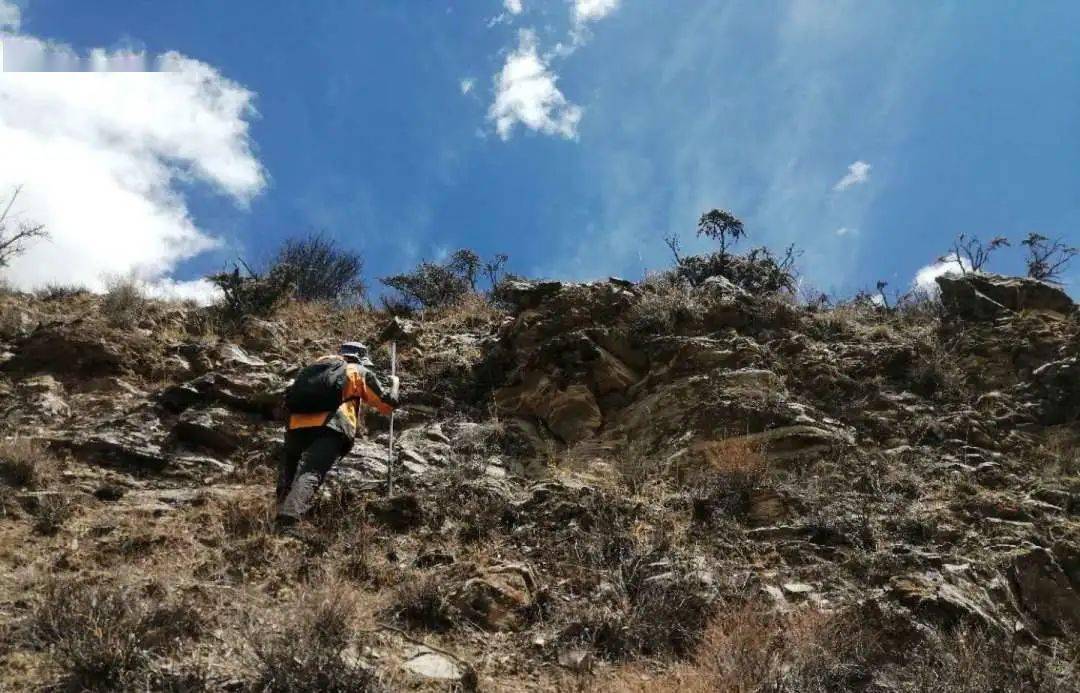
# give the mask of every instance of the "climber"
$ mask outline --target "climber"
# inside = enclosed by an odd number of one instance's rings
[[[322,481],[335,462],[350,451],[357,433],[361,404],[367,404],[383,415],[389,415],[398,404],[399,379],[391,376],[391,385],[388,391],[375,375],[366,345],[358,342],[342,343],[339,354],[324,357],[300,371],[286,392],[285,403],[289,413],[283,456],[280,464],[277,487],[277,525],[282,528],[294,525],[311,507]]]

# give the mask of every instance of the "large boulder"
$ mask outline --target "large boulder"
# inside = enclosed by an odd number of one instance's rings
[[[177,439],[191,445],[227,455],[237,450],[242,442],[240,430],[235,424],[232,412],[219,407],[205,409],[188,409],[181,414],[174,428],[174,433]]]
[[[948,275],[935,278],[941,290],[941,299],[947,310],[961,318],[973,320],[991,320],[1005,313],[1026,310],[1043,310],[1066,314],[1072,313],[1075,308],[1073,301],[1061,288],[1045,282],[1023,277],[1008,277],[994,274],[974,273],[960,276]]]
[[[569,444],[577,443],[593,435],[602,426],[602,416],[596,400],[591,391],[583,385],[572,385],[563,390],[552,393],[548,401],[543,417],[548,426],[560,439]]]
[[[920,619],[945,627],[953,627],[961,624],[976,625],[988,628],[1002,629],[1003,625],[986,590],[974,583],[956,578],[948,580],[936,572],[929,572],[894,576],[887,585],[886,596],[907,608]]]
[[[1076,356],[1044,364],[1033,371],[1031,381],[1020,387],[1032,396],[1039,411],[1040,419],[1050,425],[1064,423],[1077,419],[1080,415],[1080,360]]]
[[[537,580],[531,568],[518,562],[492,566],[484,570],[476,570],[452,590],[449,600],[469,622],[476,624],[489,631],[513,631],[521,629],[527,622],[526,612],[537,590]]]
[[[25,411],[30,417],[45,422],[57,422],[62,421],[70,415],[70,407],[66,399],[63,385],[50,375],[45,374],[24,379],[19,386],[19,391],[25,401]]]
[[[80,320],[68,324],[42,326],[29,335],[18,347],[13,358],[4,364],[4,370],[21,373],[42,372],[89,377],[121,373],[124,357],[116,344],[84,330]]]
[[[1009,572],[1021,604],[1048,633],[1056,634],[1080,632],[1080,594],[1075,590],[1066,574],[1050,552],[1042,548],[1035,548],[1013,558]]]
[[[158,396],[159,401],[172,411],[179,412],[195,404],[220,404],[233,409],[261,415],[267,418],[276,418],[279,413],[286,384],[284,380],[269,372],[254,371],[249,373],[230,375],[219,373],[208,373],[184,384],[167,387]]]
[[[534,416],[542,419],[549,429],[564,443],[573,444],[590,437],[601,427],[603,420],[599,406],[591,390],[584,385],[574,384],[561,389],[547,376],[538,372],[527,373],[520,385],[503,388],[495,393],[496,406],[504,413],[519,416]]]
[[[499,297],[512,305],[518,310],[538,307],[544,300],[560,292],[564,286],[562,282],[554,281],[531,281],[514,279],[502,282],[498,288]]]

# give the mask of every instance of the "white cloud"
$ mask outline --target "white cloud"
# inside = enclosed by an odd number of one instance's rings
[[[529,30],[522,30],[519,34],[519,44],[517,49],[509,54],[500,72],[495,78],[496,97],[488,112],[488,119],[493,122],[500,137],[507,141],[512,134],[515,124],[519,123],[532,130],[573,139],[577,137],[577,127],[582,115],[581,108],[568,101],[556,85],[557,75],[550,71],[547,64],[539,55],[536,34]]]
[[[619,7],[620,0],[573,0],[573,5],[572,14],[575,25],[582,25],[588,22],[601,20],[614,11]]]
[[[32,288],[50,282],[81,284],[101,291],[105,276],[135,274],[156,291],[197,298],[210,295],[206,282],[179,282],[170,277],[178,263],[220,245],[219,241],[193,223],[186,204],[183,188],[197,182],[244,205],[266,186],[264,171],[251,149],[248,121],[255,116],[252,92],[222,76],[214,67],[172,52],[152,59],[140,52],[96,50],[82,57],[69,47],[21,35],[5,37],[7,69],[65,68],[98,70],[94,72],[3,72],[0,77],[0,199],[4,199],[16,185],[23,185],[16,209],[22,218],[46,225],[52,239],[33,245],[5,270],[5,278],[20,288]],[[151,64],[153,72],[119,72],[113,70],[140,70]]]
[[[852,235],[850,236],[858,235],[858,229],[855,229],[847,227],[840,227],[834,232],[836,236],[842,237]]]
[[[0,0],[0,31],[18,31],[21,24],[21,13],[19,7],[9,0]]]
[[[201,305],[208,305],[214,302],[222,295],[219,288],[206,279],[199,279],[187,281],[177,281],[167,277],[157,279],[153,283],[143,284],[143,290],[146,295],[156,298],[171,300],[191,300]]]
[[[862,161],[857,161],[849,165],[848,169],[848,173],[835,184],[833,189],[836,191],[842,191],[854,186],[865,183],[869,178],[871,169],[871,165]]]
[[[504,0],[504,8],[512,15],[520,15],[524,10],[522,0]]]
[[[912,284],[913,288],[933,294],[937,294],[939,288],[935,280],[938,277],[948,275],[957,275],[971,271],[971,265],[965,258],[959,258],[959,265],[956,254],[949,254],[938,261],[929,265],[925,266],[918,270]]]
[[[459,84],[461,93],[465,95],[469,94],[473,89],[475,85],[475,79],[471,78],[463,78]]]

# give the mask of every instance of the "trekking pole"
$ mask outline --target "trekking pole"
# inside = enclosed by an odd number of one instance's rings
[[[387,472],[387,495],[388,497],[393,495],[394,441],[394,416],[395,412],[392,410],[390,415],[388,443]],[[391,341],[391,377],[396,377],[396,341]]]

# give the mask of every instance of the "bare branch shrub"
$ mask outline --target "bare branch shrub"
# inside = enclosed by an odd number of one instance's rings
[[[20,220],[12,211],[22,189],[20,185],[13,190],[6,203],[0,203],[1,210],[0,215],[0,267],[6,267],[12,259],[25,251],[29,243],[34,240],[47,239],[49,235],[44,226]]]
[[[1061,273],[1080,251],[1080,248],[1068,246],[1060,239],[1052,239],[1037,233],[1032,232],[1020,243],[1027,248],[1027,256],[1026,261],[1028,276],[1036,280],[1058,283]]]
[[[341,247],[335,240],[321,232],[311,234],[306,237],[287,240],[278,251],[269,271],[271,275],[276,271],[294,285],[294,298],[303,301],[328,301],[340,303],[354,303],[362,298],[365,290],[361,277],[364,264],[362,256],[358,253]]]
[[[1010,247],[1010,242],[1005,236],[994,236],[990,241],[984,244],[978,237],[960,233],[954,240],[952,252],[939,258],[939,262],[955,263],[959,267],[962,274],[976,273],[981,272],[988,262],[993,253],[1003,247]]]

